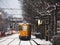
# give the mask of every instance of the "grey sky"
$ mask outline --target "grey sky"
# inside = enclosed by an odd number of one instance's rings
[[[16,9],[22,9],[22,5],[21,2],[18,1],[18,0],[0,0],[0,6],[1,8],[16,8]],[[20,18],[21,17],[22,18],[22,10],[3,10],[9,14],[20,14],[20,15],[12,15],[13,17],[17,17]],[[11,16],[11,15],[10,15]]]

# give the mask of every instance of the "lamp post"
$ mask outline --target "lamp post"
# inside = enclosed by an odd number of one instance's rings
[[[42,23],[41,17],[37,16],[35,18],[37,30],[38,33],[39,31],[39,27]]]
[[[42,21],[40,16],[36,16],[35,18],[34,16],[35,22],[36,33],[35,34],[37,38],[43,39],[43,36],[42,31],[43,33],[42,26]]]

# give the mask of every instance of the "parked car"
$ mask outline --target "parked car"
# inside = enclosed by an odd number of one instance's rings
[[[11,31],[11,34],[15,34],[16,32],[13,28]]]
[[[0,37],[6,36],[5,33],[6,32],[0,32]]]

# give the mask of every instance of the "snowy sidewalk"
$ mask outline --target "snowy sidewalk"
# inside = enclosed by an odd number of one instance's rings
[[[18,34],[13,34],[13,35],[2,38],[0,41],[0,45],[37,45],[35,42],[37,42],[38,44],[41,44],[41,45],[52,45],[51,42],[48,41],[45,41],[45,40],[40,40],[40,39],[38,39],[38,38],[36,39],[36,37],[35,36],[31,36],[31,38],[32,38],[30,41],[23,41],[19,39],[19,35]],[[34,39],[32,40],[32,39]],[[33,41],[33,40],[35,40]],[[35,42],[34,41],[35,41]]]

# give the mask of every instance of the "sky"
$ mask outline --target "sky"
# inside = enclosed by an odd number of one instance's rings
[[[8,16],[10,16],[18,18],[23,18],[22,13],[22,6],[21,2],[20,2],[17,0],[0,0],[0,8],[10,8],[21,9],[19,10],[3,10],[9,14]],[[20,15],[16,15],[17,14],[21,14]],[[14,15],[12,14],[16,14]]]

